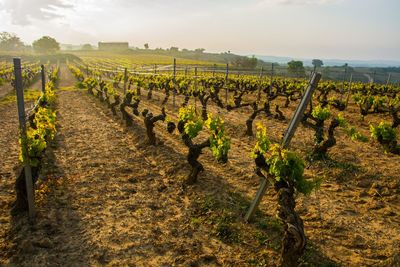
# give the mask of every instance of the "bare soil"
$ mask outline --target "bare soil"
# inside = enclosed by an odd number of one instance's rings
[[[247,224],[242,219],[259,185],[259,180],[253,172],[254,164],[249,154],[255,142],[253,138],[244,137],[245,121],[250,112],[246,109],[229,113],[210,105],[210,112],[221,113],[227,124],[227,129],[233,141],[228,164],[221,165],[215,162],[208,150],[199,158],[205,169],[196,185],[188,187],[182,185],[189,172],[186,156],[187,151],[178,134],[168,135],[164,125],[155,127],[156,135],[162,142],[157,146],[148,146],[142,117],[136,117],[133,127],[125,127],[123,122],[94,97],[72,87],[75,81],[66,67],[62,66],[58,97],[58,134],[48,151],[37,196],[38,216],[35,226],[29,226],[24,215],[10,217],[7,213],[13,198],[12,183],[12,167],[17,160],[17,133],[13,129],[12,112],[1,113],[9,122],[2,124],[0,140],[2,145],[1,158],[8,156],[6,167],[2,166],[0,251],[0,264],[14,264],[18,266],[85,266],[92,265],[132,266],[274,266],[278,264],[282,226],[276,218],[276,201],[272,187],[268,190],[253,221]],[[297,196],[298,211],[303,219],[309,242],[302,264],[312,266],[399,266],[400,213],[400,165],[398,156],[387,154],[375,143],[361,144],[350,140],[339,130],[338,145],[329,152],[330,159],[313,163],[306,171],[307,176],[325,178],[321,188],[310,196]],[[304,155],[310,151],[313,141],[312,131],[301,126],[293,139],[292,148]],[[267,127],[272,140],[279,141],[288,123],[261,116],[257,119]],[[143,96],[139,109],[147,108],[155,114],[159,113],[163,94],[155,94],[155,99],[149,102]],[[348,120],[367,132],[368,120],[379,120],[373,117],[361,122],[354,107]],[[293,112],[294,105],[282,110],[288,119]],[[173,110],[171,97],[166,109]],[[178,96],[177,105],[184,101]],[[13,144],[9,149],[3,144]],[[173,113],[166,111],[174,119]]]
[[[3,264],[3,255],[7,249],[9,249],[8,242],[10,226],[12,223],[13,219],[10,214],[11,207],[15,199],[14,183],[16,178],[16,173],[18,170],[19,161],[18,132],[19,127],[17,106],[15,101],[8,101],[0,104],[0,174],[0,257],[0,264]],[[12,93],[12,86],[4,85],[0,90],[3,94],[0,99],[4,96]],[[40,84],[40,81],[36,81],[28,90],[36,90]],[[24,103],[27,109],[32,104],[31,100]]]

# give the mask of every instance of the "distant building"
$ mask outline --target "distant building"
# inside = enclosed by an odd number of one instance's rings
[[[125,50],[129,49],[129,43],[127,42],[99,42],[98,45],[98,49],[104,51],[118,51]]]

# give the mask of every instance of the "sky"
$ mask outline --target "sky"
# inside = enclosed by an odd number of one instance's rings
[[[302,58],[323,58],[371,60],[375,59],[400,61],[400,0],[233,0],[227,1],[215,0],[55,0],[0,0],[0,30],[16,33],[27,44],[45,35],[52,36],[62,43],[71,44],[97,43],[99,41],[128,41],[131,46],[142,47],[147,42],[151,48],[161,47],[166,48],[173,46],[186,49],[204,48],[209,52],[223,52],[230,51],[237,54],[254,55],[288,56]]]

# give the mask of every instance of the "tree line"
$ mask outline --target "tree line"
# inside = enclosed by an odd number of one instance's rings
[[[220,59],[222,55],[225,59],[225,60],[235,67],[247,69],[254,69],[258,66],[265,66],[269,64],[253,56],[251,57],[232,54],[230,51],[219,54],[215,54],[205,53],[205,48],[199,48],[194,50],[182,49],[181,50],[177,47],[172,47],[168,49],[157,48],[151,51],[162,54],[168,53],[174,56],[178,54],[183,54],[187,57],[195,59],[205,59],[209,58],[211,61],[216,59],[216,57]],[[60,45],[57,40],[49,36],[44,36],[34,41],[29,45],[24,44],[16,34],[7,32],[0,32],[0,51],[33,51],[39,53],[54,53],[60,50]],[[296,77],[305,77],[306,75],[305,68],[302,61],[293,60],[287,63],[288,71],[291,74]],[[312,62],[315,70],[323,66],[323,61],[315,58]],[[92,44],[85,44],[80,48],[83,50],[93,50]],[[145,42],[143,50],[149,50],[149,44]]]
[[[44,36],[34,41],[29,45],[24,44],[21,40],[16,34],[7,32],[0,32],[0,51],[32,51],[39,53],[52,53],[56,52],[60,50],[60,44],[53,38],[49,36]]]

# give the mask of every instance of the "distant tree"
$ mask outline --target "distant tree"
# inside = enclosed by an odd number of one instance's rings
[[[319,68],[323,66],[323,61],[319,59],[313,59],[312,61],[312,65],[314,66],[314,70],[315,72],[316,68]]]
[[[203,48],[198,48],[194,50],[196,53],[204,53],[205,49]]]
[[[82,50],[93,50],[93,48],[91,44],[84,44],[81,49]]]
[[[171,47],[170,50],[172,52],[178,52],[179,50],[179,48],[177,47]]]
[[[241,56],[237,56],[234,60],[232,65],[243,68],[253,69],[257,66],[258,60],[254,56],[250,57]]]
[[[53,53],[59,50],[60,50],[60,46],[58,42],[53,38],[48,36],[44,36],[39,39],[34,41],[32,44],[33,48],[36,52],[43,53]]]
[[[11,51],[15,51],[22,50],[24,49],[24,45],[20,39],[19,37],[12,33],[6,32],[1,32],[0,35],[0,50]]]
[[[144,46],[145,49],[149,49],[149,44],[147,43],[145,43]]]
[[[288,63],[288,71],[296,76],[300,77],[301,76],[305,76],[305,69],[302,61],[297,61],[293,60],[289,62]]]

